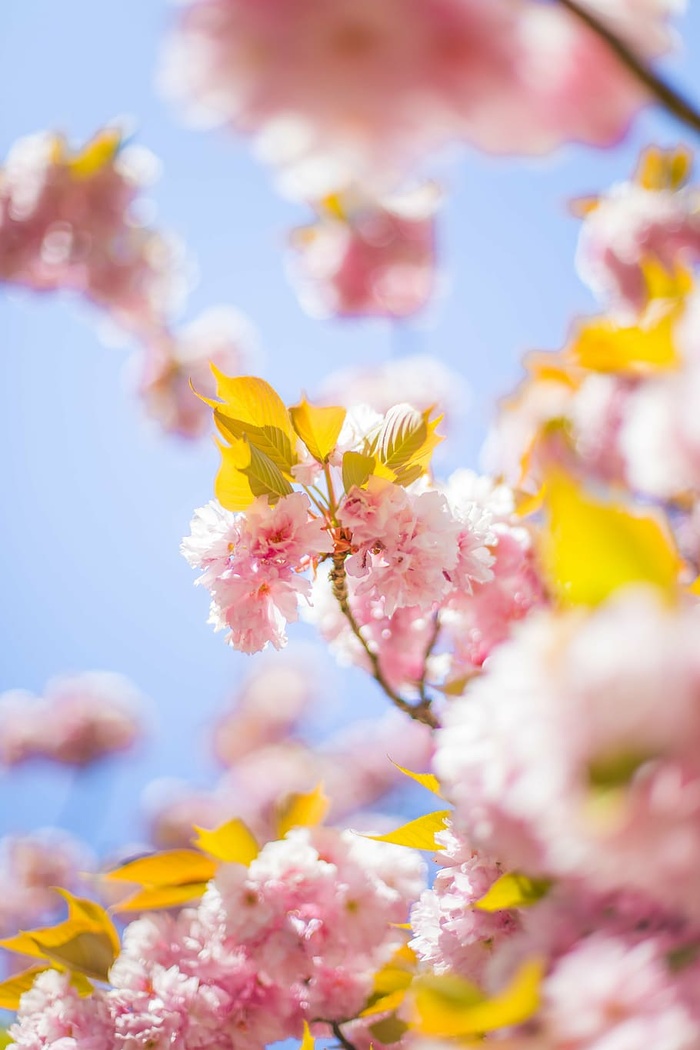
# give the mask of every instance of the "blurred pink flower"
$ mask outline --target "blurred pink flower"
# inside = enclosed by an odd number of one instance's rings
[[[207,309],[195,320],[176,332],[164,328],[149,340],[142,355],[142,371],[138,393],[150,418],[157,422],[164,431],[186,438],[198,438],[211,428],[211,408],[197,396],[197,392],[210,398],[215,396],[215,383],[210,367],[211,363],[229,376],[248,371],[256,342],[252,327],[245,317],[233,308],[220,307]]]
[[[79,153],[72,153],[60,136],[45,132],[17,141],[0,173],[0,279],[39,291],[66,289],[81,294],[108,312],[117,324],[129,331],[142,332],[160,329],[181,296],[180,250],[173,240],[138,220],[137,202],[144,184],[154,178],[155,161],[147,151],[131,146],[122,147],[121,134],[117,128],[105,128]]]
[[[294,230],[291,243],[293,251],[289,269],[303,305],[312,316],[369,317],[407,317],[424,308],[434,292],[436,259],[434,214],[439,202],[437,190],[430,185],[415,191],[376,202],[341,198],[335,208],[321,206],[319,217],[314,224]]]
[[[43,696],[38,698],[19,690],[11,691],[0,696],[0,764],[15,765],[32,758],[42,758],[72,766],[85,766],[110,754],[130,750],[143,733],[142,714],[143,698],[130,681],[122,675],[106,672],[85,672],[78,675],[53,679],[47,685]]]
[[[280,171],[286,191],[314,200],[357,183],[380,192],[392,187],[427,154],[451,142],[467,141],[491,152],[543,153],[570,139],[607,146],[620,136],[647,96],[606,45],[567,10],[526,0],[386,0],[381,5],[369,0],[255,0],[188,0],[171,37],[162,76],[165,91],[182,103],[195,122],[226,125],[256,137],[259,152]],[[597,0],[588,5],[647,58],[656,56],[672,43],[665,22],[677,4],[624,0],[601,7]]]

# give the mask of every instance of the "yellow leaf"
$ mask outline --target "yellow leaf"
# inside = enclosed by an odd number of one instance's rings
[[[15,1010],[19,1008],[21,995],[32,987],[35,979],[38,975],[51,967],[63,971],[64,967],[57,965],[53,967],[38,965],[12,976],[0,983],[0,1009]],[[94,990],[93,984],[84,975],[77,973],[70,973],[70,983],[82,997],[89,996]],[[3,1043],[0,1039],[0,1050],[2,1050]]]
[[[230,445],[219,445],[222,456],[222,463],[215,481],[215,493],[220,503],[229,510],[238,511],[247,509],[257,496],[266,495],[271,503],[276,502],[280,497],[291,494],[293,489],[278,467],[267,455],[251,444],[247,436],[243,438],[232,438]]]
[[[383,996],[398,990],[407,988],[411,983],[415,970],[417,958],[414,951],[406,945],[404,945],[395,952],[390,961],[375,974],[373,985],[373,994]]]
[[[198,833],[193,842],[198,848],[220,861],[231,863],[238,863],[248,866],[259,853],[259,846],[254,836],[243,820],[235,818],[210,831],[196,826],[194,830]]]
[[[271,432],[278,431],[285,435],[292,448],[295,440],[294,432],[288,410],[275,390],[264,380],[258,377],[244,376],[227,377],[212,363],[211,368],[216,380],[216,394],[222,403],[219,407],[220,413],[228,419],[236,421],[244,426],[263,429],[268,428]]]
[[[367,1017],[382,1013],[394,1011],[403,1003],[406,997],[406,989],[398,989],[373,1001],[358,1015],[361,1017]]]
[[[315,1046],[315,1041],[308,1024],[305,1020],[303,1023],[303,1034],[300,1046],[300,1050],[314,1050]]]
[[[82,150],[69,160],[68,167],[72,175],[79,179],[88,179],[112,162],[120,147],[122,139],[121,133],[116,127],[101,129],[86,145]]]
[[[436,851],[444,848],[436,843],[435,838],[436,833],[444,829],[451,812],[448,810],[432,812],[409,822],[391,832],[384,835],[366,837],[378,841],[424,850]]]
[[[675,333],[675,329],[679,314],[679,305],[654,303],[649,308],[648,324],[622,328],[606,318],[599,318],[585,324],[579,329],[569,350],[575,362],[582,367],[593,371],[638,374],[644,374],[672,369],[678,366]]]
[[[325,794],[321,783],[309,793],[297,793],[290,795],[279,811],[277,830],[279,838],[283,838],[289,830],[295,827],[302,826],[312,827],[322,823],[330,808],[330,799]]]
[[[0,983],[0,1009],[18,1010],[21,996],[32,987],[35,979],[39,974],[45,971],[48,967],[39,965],[30,968],[20,973],[13,975]]]
[[[326,462],[330,454],[335,448],[347,413],[344,407],[320,407],[312,405],[304,398],[299,405],[293,407],[289,410],[294,429],[314,458],[320,462]]]
[[[393,765],[402,773],[439,797],[442,797],[441,793],[440,784],[436,776],[430,773],[416,773],[405,768],[396,763],[391,760]]]
[[[509,909],[529,906],[535,903],[545,895],[550,886],[550,882],[543,879],[532,879],[527,876],[517,872],[505,874],[495,881],[483,897],[475,902],[473,907],[480,911],[492,912]]]
[[[104,874],[103,878],[112,881],[126,881],[149,887],[162,886],[175,886],[209,881],[216,872],[216,865],[213,860],[204,856],[198,850],[178,849],[154,854],[138,858]]]
[[[563,602],[593,606],[599,604],[618,588],[628,584],[646,583],[654,585],[670,598],[676,595],[681,561],[668,530],[660,517],[650,510],[643,511],[620,504],[601,502],[584,493],[575,482],[562,473],[552,473],[546,482],[545,500],[548,522],[541,535],[542,564],[552,592]]]
[[[524,963],[505,990],[489,999],[477,987],[454,975],[420,977],[415,981],[412,989],[415,1029],[422,1035],[450,1038],[481,1034],[525,1022],[538,1010],[543,968],[541,960],[531,960]]]
[[[195,901],[202,897],[207,887],[208,882],[197,882],[166,886],[152,886],[144,888],[130,895],[112,908],[118,913],[164,909],[178,907]]]

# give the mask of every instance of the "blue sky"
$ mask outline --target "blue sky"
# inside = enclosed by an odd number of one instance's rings
[[[163,161],[163,176],[152,192],[160,223],[182,235],[197,263],[200,279],[190,298],[187,317],[210,305],[230,302],[254,320],[264,349],[263,373],[291,401],[335,368],[417,349],[435,355],[463,373],[472,391],[471,408],[449,451],[450,463],[474,466],[495,398],[515,383],[523,350],[558,346],[572,316],[593,306],[572,265],[578,225],[567,213],[566,200],[600,189],[631,171],[640,146],[654,140],[670,145],[688,135],[658,112],[644,115],[621,147],[604,153],[570,148],[543,162],[496,162],[468,153],[443,168],[450,195],[439,231],[448,288],[427,319],[394,332],[388,324],[320,322],[305,317],[285,277],[281,256],[288,228],[306,219],[304,209],[280,198],[244,143],[223,134],[188,131],[154,90],[153,81],[163,30],[173,12],[160,0],[97,4],[84,0],[4,0],[0,13],[0,155],[20,136],[45,128],[60,129],[78,143],[111,118],[128,116],[138,139]],[[0,296],[2,487],[0,688],[40,689],[51,675],[101,668],[126,673],[150,698],[153,735],[134,762],[116,761],[73,785],[67,774],[33,768],[1,781],[0,832],[33,828],[60,820],[106,849],[141,836],[135,811],[142,788],[153,777],[174,774],[205,784],[213,778],[203,731],[249,665],[206,626],[206,595],[192,587],[193,574],[177,551],[194,509],[210,497],[217,456],[208,441],[192,447],[149,432],[124,384],[124,352],[101,345],[90,317],[72,301],[56,297],[34,298],[13,293]],[[339,672],[320,648],[318,658],[330,684],[323,727],[383,709],[384,698],[358,673]],[[700,63],[681,57],[668,63],[668,72],[696,98],[700,97]],[[696,5],[682,24],[688,48],[700,40],[700,11]],[[292,637],[308,640],[311,634],[301,627]]]

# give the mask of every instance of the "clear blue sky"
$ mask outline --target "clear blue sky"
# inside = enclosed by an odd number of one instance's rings
[[[566,199],[600,189],[631,171],[640,146],[653,139],[672,144],[685,132],[657,113],[644,116],[623,146],[606,153],[570,149],[543,163],[494,162],[469,154],[445,170],[451,196],[442,219],[441,242],[450,289],[421,326],[404,326],[398,337],[384,323],[319,323],[304,316],[284,275],[281,253],[287,229],[305,218],[304,210],[279,198],[242,141],[187,130],[153,90],[153,73],[170,6],[161,1],[3,0],[0,11],[0,156],[20,136],[45,128],[61,129],[77,142],[117,115],[133,117],[140,141],[161,157],[165,172],[153,192],[161,223],[181,234],[199,264],[200,280],[190,299],[188,315],[212,304],[232,303],[252,316],[265,350],[264,374],[291,400],[337,366],[385,359],[396,347],[433,353],[463,373],[473,392],[472,409],[451,450],[452,463],[474,465],[495,396],[513,386],[524,349],[559,345],[571,316],[592,306],[572,267],[577,223],[567,215]],[[67,671],[106,669],[127,673],[152,699],[155,734],[136,762],[116,762],[87,779],[69,799],[67,777],[33,769],[1,782],[0,832],[41,826],[61,817],[105,848],[140,837],[134,807],[150,777],[179,774],[206,784],[213,777],[201,731],[249,665],[206,626],[206,594],[192,587],[193,575],[177,551],[193,510],[209,498],[217,458],[208,442],[192,447],[150,434],[123,385],[124,353],[101,345],[90,321],[70,300],[0,297],[2,485],[0,688],[40,689],[48,677]],[[326,726],[383,707],[383,698],[358,674],[332,673]],[[673,59],[669,74],[700,98],[700,12],[695,5],[682,26],[695,60]]]

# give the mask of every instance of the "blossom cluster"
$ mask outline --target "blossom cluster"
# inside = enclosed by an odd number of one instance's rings
[[[449,143],[466,142],[492,152],[540,154],[570,140],[597,145],[613,144],[648,97],[646,88],[630,75],[606,42],[568,8],[528,0],[387,0],[379,6],[371,0],[301,0],[260,4],[252,0],[189,0],[174,26],[162,74],[163,87],[197,124],[225,125],[253,137],[260,155],[275,167],[286,190],[311,200],[359,185],[377,192],[393,188],[428,155]],[[648,60],[664,52],[673,43],[667,20],[678,6],[671,0],[639,2],[586,0],[580,5]]]
[[[109,968],[108,984],[82,999],[71,983],[71,976],[51,968],[40,974],[23,998],[11,1035],[15,1045],[35,1050],[69,1040],[71,1045],[104,1048],[116,1046],[259,1048],[277,1040],[301,1035],[303,1023],[340,1023],[358,1013],[371,992],[375,974],[405,939],[397,925],[405,921],[410,902],[425,884],[422,860],[401,848],[326,828],[296,828],[282,840],[268,843],[249,864],[221,863],[199,905],[174,914],[145,914],[125,927],[120,951]]]
[[[215,500],[198,511],[182,549],[190,564],[202,570],[199,580],[212,595],[211,621],[217,629],[228,629],[227,641],[245,653],[286,644],[285,623],[297,619],[299,598],[309,601],[304,617],[314,622],[340,659],[372,668],[394,688],[416,695],[426,684],[456,683],[478,671],[491,650],[509,634],[510,625],[546,599],[534,560],[531,533],[516,517],[513,492],[467,471],[456,472],[445,485],[429,481],[426,471],[438,438],[429,414],[406,404],[393,406],[384,415],[361,405],[347,412],[339,407],[296,406],[288,412],[267,386],[265,390],[280,418],[280,433],[288,443],[285,484],[256,497],[251,486],[245,511],[228,510]],[[241,491],[228,480],[238,454],[236,442],[248,440],[261,458],[270,439],[261,440],[259,424],[231,419],[226,397],[232,397],[234,409],[248,380],[219,377],[220,402],[211,402],[222,435],[233,447],[221,446],[224,459],[216,488],[233,506]],[[316,427],[333,418],[334,428],[322,451],[307,420],[316,418]],[[288,420],[302,418],[306,421],[293,430]],[[313,584],[303,573],[312,570]]]
[[[75,767],[84,767],[110,754],[130,751],[143,733],[143,698],[134,685],[122,675],[108,672],[85,672],[79,675],[59,677],[48,682],[41,697],[35,697],[23,690],[11,690],[0,695],[0,765],[12,767],[32,759],[40,758]]]
[[[149,213],[144,193],[157,174],[158,162],[148,150],[123,141],[123,132],[117,127],[105,127],[81,150],[73,151],[61,136],[46,131],[18,140],[11,149],[0,173],[0,281],[41,293],[60,291],[73,293],[98,308],[114,327],[139,343],[137,387],[147,414],[167,432],[197,438],[210,422],[205,408],[188,387],[192,379],[203,393],[213,392],[208,364],[210,360],[234,372],[250,360],[253,341],[250,323],[230,307],[208,310],[188,326],[178,329],[172,321],[185,296],[188,280],[182,245],[172,234],[163,233],[143,219]]]

